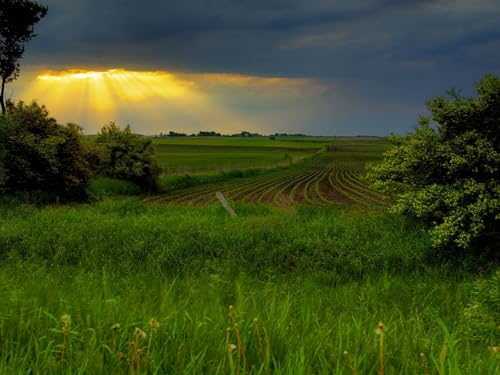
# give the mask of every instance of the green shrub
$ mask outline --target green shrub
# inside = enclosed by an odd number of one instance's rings
[[[131,132],[129,125],[124,129],[120,129],[113,121],[109,125],[104,126],[98,134],[95,142],[97,155],[96,170],[99,175],[117,179],[132,181],[140,186],[144,189],[152,190],[156,190],[159,176],[161,170],[155,156],[155,151],[151,140],[145,138]]]
[[[386,153],[381,164],[371,167],[371,177],[381,190],[394,196],[396,203],[394,207],[395,211],[420,219],[429,227],[435,247],[456,247],[464,249],[474,248],[484,254],[498,253],[498,247],[500,240],[500,78],[493,76],[486,76],[477,87],[479,96],[475,98],[464,98],[454,92],[450,92],[450,98],[439,97],[429,102],[428,106],[432,116],[428,118],[422,118],[415,133],[405,137],[391,137],[394,147]],[[433,127],[432,120],[436,123]]]
[[[50,117],[46,108],[34,102],[29,105],[20,102],[10,105],[2,121],[2,131],[6,133],[4,138],[5,148],[5,154],[3,165],[5,172],[5,186],[8,191],[14,193],[20,192],[49,194],[58,196],[64,199],[79,199],[85,196],[85,188],[88,184],[90,171],[87,159],[88,154],[82,143],[81,128],[74,124],[60,125],[55,119]]]

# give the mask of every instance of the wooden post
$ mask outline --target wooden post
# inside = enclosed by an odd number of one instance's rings
[[[216,194],[216,198],[217,198],[228,213],[231,217],[235,217],[236,215],[235,211],[232,208],[229,204],[224,196],[221,192],[217,192]]]

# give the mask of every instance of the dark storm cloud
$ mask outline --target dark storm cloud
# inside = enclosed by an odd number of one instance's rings
[[[455,0],[421,1],[369,0],[348,2],[339,0],[259,0],[243,1],[229,0],[143,1],[119,0],[40,0],[49,6],[49,14],[36,29],[39,35],[28,47],[25,63],[52,67],[93,66],[236,73],[255,75],[295,77],[313,77],[334,82],[361,106],[375,96],[412,110],[413,119],[417,109],[423,109],[423,101],[455,85],[471,92],[474,83],[486,72],[500,73],[500,5],[497,0]]]
[[[422,53],[433,57],[432,51],[454,50],[476,40],[478,33],[484,38],[495,37],[488,33],[500,22],[498,11],[493,14],[490,9],[470,15],[467,8],[457,15],[446,10],[453,9],[453,2],[441,2],[442,8],[432,8],[434,2],[362,1],[352,5],[329,1],[211,1],[199,0],[182,2],[160,1],[144,1],[48,0],[49,14],[39,28],[40,37],[32,43],[30,61],[35,60],[38,54],[50,51],[40,60],[50,62],[55,53],[62,63],[71,64],[83,55],[88,62],[113,65],[126,59],[135,64],[173,65],[177,68],[198,70],[206,65],[208,69],[263,74],[275,74],[283,69],[287,74],[320,76],[337,75],[338,68],[346,72],[346,61],[354,60],[355,66],[371,63],[360,59],[380,59],[380,55],[395,50],[401,55],[411,46],[410,55]],[[328,33],[346,33],[346,44],[329,43]],[[309,36],[314,43],[299,43]],[[484,23],[486,16],[491,24]],[[321,36],[327,36],[321,44]]]

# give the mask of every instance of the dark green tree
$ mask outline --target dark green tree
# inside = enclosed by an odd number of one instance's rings
[[[6,152],[3,163],[5,170],[5,188],[10,192],[42,192],[60,197],[64,199],[79,199],[85,197],[85,189],[89,183],[90,170],[88,159],[88,153],[82,141],[81,128],[73,124],[69,124],[65,126],[58,124],[55,119],[50,117],[45,107],[33,102],[30,106],[21,102],[8,106],[6,114],[0,117],[5,124],[5,148]]]
[[[34,25],[42,19],[46,15],[48,8],[34,1],[26,0],[0,0],[0,76],[1,78],[0,103],[3,115],[6,111],[5,102],[5,85],[18,77],[20,68],[19,62],[24,52],[24,44],[30,40],[35,36],[34,29]]]
[[[477,87],[478,97],[466,98],[452,90],[447,97],[440,96],[427,103],[432,116],[421,118],[415,133],[404,137],[391,137],[394,147],[386,152],[383,162],[371,167],[370,176],[380,189],[392,195],[395,201],[394,210],[401,213],[417,218],[427,224],[435,246],[453,246],[465,249],[474,249],[482,251],[497,251],[500,240],[500,79],[493,75],[488,75],[481,80]]]
[[[157,180],[161,170],[156,159],[154,146],[151,140],[139,135],[132,133],[129,126],[122,129],[112,122],[108,125],[104,126],[98,134],[96,140],[97,165],[96,166],[97,173],[104,176],[131,181],[136,183],[145,189],[154,190],[157,188]]]

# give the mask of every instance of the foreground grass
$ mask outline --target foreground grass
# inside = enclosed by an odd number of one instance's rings
[[[231,221],[218,206],[199,209],[149,207],[131,199],[104,202],[94,206],[36,208],[32,207],[4,207],[0,223],[0,244],[2,263],[0,270],[0,373],[56,374],[61,373],[113,374],[124,373],[174,373],[197,374],[211,373],[344,374],[378,374],[382,366],[385,374],[431,373],[448,374],[494,374],[500,370],[498,354],[487,350],[496,344],[495,330],[471,331],[466,315],[470,310],[476,283],[469,267],[440,262],[428,252],[428,240],[419,229],[408,225],[399,217],[382,213],[302,208],[286,213],[256,206],[237,206],[238,218]],[[384,323],[382,352],[380,331],[374,333],[379,321]]]
[[[149,336],[139,340],[142,356],[142,369],[159,373],[229,373],[230,365],[227,359],[229,346],[233,344],[245,351],[246,365],[241,361],[241,367],[257,373],[347,373],[377,373],[380,367],[379,338],[374,331],[380,319],[385,323],[384,357],[385,373],[426,373],[426,369],[443,374],[493,374],[499,369],[493,353],[489,352],[487,343],[470,342],[457,321],[463,310],[470,284],[468,280],[442,277],[436,271],[426,275],[395,276],[385,275],[331,288],[320,284],[311,277],[289,278],[281,276],[267,282],[244,274],[234,277],[218,274],[205,274],[195,277],[165,278],[143,273],[118,277],[110,275],[104,270],[89,273],[71,269],[57,272],[45,269],[19,272],[3,268],[2,273],[2,299],[0,332],[3,345],[0,357],[0,373],[24,373],[31,369],[33,373],[74,373],[78,371],[93,374],[123,373],[131,369],[134,350],[129,344],[136,341],[137,327]],[[228,315],[230,305],[234,306],[239,332],[239,344],[234,325]],[[63,331],[64,323],[61,319],[69,319],[66,345]],[[238,349],[231,358],[237,367]],[[151,318],[157,322],[151,335]],[[260,331],[258,336],[254,321],[255,317]],[[66,359],[60,360],[64,349]]]

